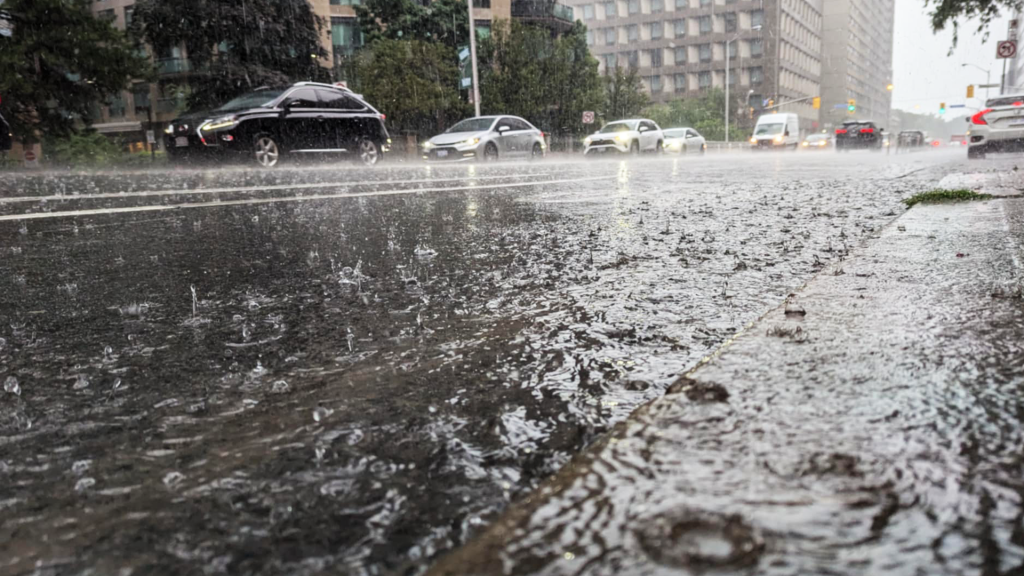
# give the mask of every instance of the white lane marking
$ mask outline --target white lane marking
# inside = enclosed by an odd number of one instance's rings
[[[227,188],[211,188],[191,190],[179,189],[127,192],[68,195],[31,196],[0,198],[0,204],[42,201],[124,198],[172,195],[186,195],[240,192],[252,192],[295,189],[309,189],[380,184],[407,184],[442,182],[454,182],[472,180],[484,180],[505,179],[550,176],[550,173],[533,173],[519,175],[476,177],[405,180],[387,180],[352,182],[315,183],[301,184],[235,187]]]
[[[53,212],[31,213],[0,216],[0,221],[25,220],[138,212],[159,211],[193,208],[220,207],[240,205],[279,203],[380,196],[387,196],[417,194],[431,192],[483,191],[502,188],[516,188],[543,185],[572,183],[602,180],[616,180],[618,176],[603,176],[597,177],[539,181],[509,184],[498,184],[486,186],[471,186],[448,188],[432,188],[410,189],[304,196],[282,197],[244,200],[207,202],[170,205],[159,205]]]

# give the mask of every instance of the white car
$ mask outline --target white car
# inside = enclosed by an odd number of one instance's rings
[[[706,139],[695,130],[691,128],[674,128],[664,130],[664,149],[667,153],[690,154],[703,154],[707,151]]]
[[[968,135],[968,159],[983,159],[987,153],[1024,150],[1024,94],[1001,96],[987,100],[985,109],[968,118],[970,129]]]
[[[662,130],[653,121],[644,119],[634,119],[612,122],[606,125],[598,132],[584,139],[584,156],[594,156],[609,153],[626,153],[637,155],[642,152],[659,153],[663,151],[664,137]]]
[[[422,158],[427,161],[454,162],[481,160],[488,161],[519,158],[538,159],[545,155],[547,147],[545,142],[544,133],[522,118],[511,116],[481,116],[461,121],[442,134],[433,137],[422,145]]]

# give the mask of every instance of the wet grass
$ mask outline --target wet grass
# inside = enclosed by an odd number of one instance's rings
[[[980,194],[970,190],[962,189],[957,190],[936,190],[920,193],[902,201],[909,208],[917,204],[928,204],[985,200],[991,199],[993,196],[986,194]]]

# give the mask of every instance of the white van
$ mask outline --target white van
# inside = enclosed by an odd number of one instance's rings
[[[759,118],[750,141],[753,150],[777,149],[789,149],[796,150],[800,142],[800,132],[798,115],[793,113],[777,113],[764,115]]]

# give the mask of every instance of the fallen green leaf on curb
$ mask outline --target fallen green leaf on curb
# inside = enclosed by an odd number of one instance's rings
[[[962,189],[960,190],[936,190],[917,194],[909,198],[903,200],[903,202],[908,208],[920,203],[929,204],[935,203],[956,202],[983,200],[994,198],[990,195],[977,193],[970,190]]]

